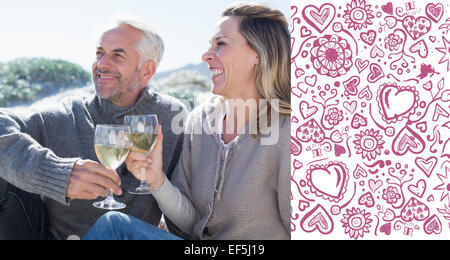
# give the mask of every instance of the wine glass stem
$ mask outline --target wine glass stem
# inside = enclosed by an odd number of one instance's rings
[[[107,197],[104,199],[107,201],[114,201],[113,193],[112,190],[108,189]]]
[[[147,186],[146,177],[146,169],[147,168],[143,167],[140,169],[141,179],[141,186]]]

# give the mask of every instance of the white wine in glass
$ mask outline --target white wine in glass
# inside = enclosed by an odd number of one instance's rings
[[[127,126],[103,125],[97,125],[95,130],[94,145],[96,154],[99,160],[104,166],[115,170],[122,165],[129,153],[131,144],[129,138],[130,132],[130,128]],[[113,196],[112,191],[108,189],[108,194],[105,200],[93,203],[93,207],[110,210],[117,210],[125,208],[126,204],[116,201]]]
[[[150,154],[152,150],[156,143],[158,136],[157,128],[158,124],[158,120],[156,115],[132,115],[124,117],[124,124],[130,127],[131,132],[130,136],[130,140],[133,145],[131,148],[132,151],[141,153],[146,155],[146,156]],[[128,193],[142,195],[151,193],[151,187],[147,184],[146,179],[145,172],[145,168],[143,167],[140,172],[141,182],[140,186],[133,190]]]
[[[117,169],[123,163],[127,156],[129,152],[130,148],[128,147],[119,147],[104,145],[95,145],[95,151],[97,156],[101,163],[109,168],[113,169]]]

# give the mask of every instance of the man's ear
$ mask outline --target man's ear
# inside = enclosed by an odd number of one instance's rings
[[[156,63],[152,60],[147,60],[141,67],[140,72],[140,76],[141,82],[145,84],[146,86],[149,81],[154,75],[156,71]]]

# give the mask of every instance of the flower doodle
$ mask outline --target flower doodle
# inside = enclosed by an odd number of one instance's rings
[[[352,210],[347,209],[347,214],[342,215],[344,217],[341,221],[345,229],[345,233],[349,235],[352,238],[356,240],[360,237],[364,237],[364,233],[369,233],[371,225],[369,224],[373,221],[370,217],[371,214],[357,208],[353,208]]]
[[[315,69],[316,69],[318,73],[322,75],[326,75],[332,77],[338,77],[346,74],[352,65],[352,52],[348,43],[345,39],[339,36],[335,35],[326,35],[313,42],[313,47],[311,50],[311,60]]]
[[[403,43],[403,39],[397,35],[395,34],[389,34],[389,36],[385,38],[384,43],[385,41],[385,48],[390,50],[391,51],[396,51],[400,48],[402,43]]]
[[[366,4],[365,0],[352,0],[351,3],[347,4],[346,7],[347,8],[344,12],[343,18],[345,18],[345,23],[349,23],[348,28],[358,29],[367,28],[367,26],[373,24],[372,20],[375,16],[372,14],[371,5]]]
[[[380,155],[383,148],[383,144],[385,143],[382,139],[382,135],[379,135],[379,130],[374,131],[373,128],[369,130],[359,132],[361,133],[355,135],[356,140],[353,141],[355,145],[356,153],[361,154],[363,159],[368,159],[369,161],[375,159],[377,155]]]

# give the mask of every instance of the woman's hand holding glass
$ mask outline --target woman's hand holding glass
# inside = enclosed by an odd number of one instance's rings
[[[158,127],[158,136],[157,141],[151,153],[147,156],[142,153],[131,151],[125,161],[128,169],[137,179],[141,179],[141,169],[145,167],[145,174],[146,180],[148,184],[152,188],[152,192],[158,190],[164,183],[166,177],[162,169],[163,167],[163,138],[162,129],[160,125]]]

